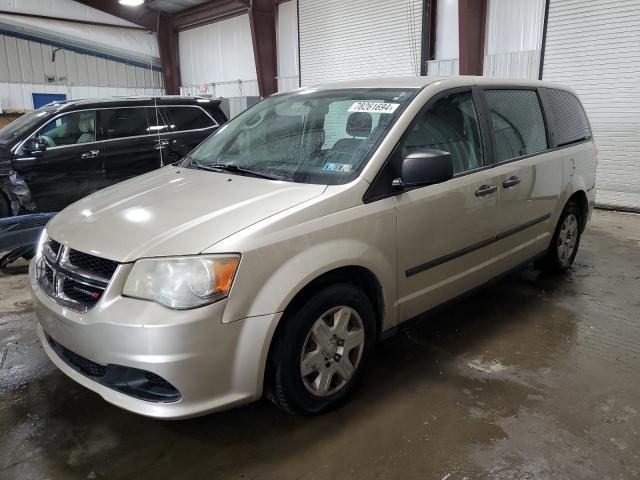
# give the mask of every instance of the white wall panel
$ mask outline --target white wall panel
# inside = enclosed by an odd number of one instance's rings
[[[599,153],[597,177],[597,203],[621,207],[640,208],[640,3],[636,0],[551,0],[550,5],[544,62],[543,79],[566,84],[576,89],[589,116]]]
[[[529,50],[516,52],[502,53],[491,55],[485,55],[484,62],[483,72],[485,76],[501,78],[538,79],[539,73],[540,50]]]
[[[78,77],[77,84],[80,85],[88,85],[90,84],[89,80],[87,60],[87,56],[85,55],[74,53],[77,71],[77,79]]]
[[[486,27],[484,66],[484,75],[493,77],[512,78],[537,79],[539,72],[539,62],[544,21],[545,0],[489,0]]]
[[[87,85],[100,85],[99,81],[98,72],[98,60],[95,56],[84,56],[87,66],[88,76],[88,80]]]
[[[29,47],[29,43],[25,40],[17,39],[17,43],[19,59],[19,68],[21,69],[22,75],[23,80],[27,82],[35,82],[33,69]]]
[[[236,17],[179,33],[179,49],[181,80],[182,85],[188,90],[196,88],[201,84],[215,84],[216,96],[243,96],[238,94],[243,84],[246,91],[243,95],[257,95],[256,72],[248,14]]]
[[[458,0],[437,0],[436,38],[435,47],[435,60],[445,60],[458,59],[459,55],[459,35]]]
[[[108,70],[107,65],[107,61],[102,58],[96,58],[97,72],[97,84],[100,86],[109,86]]]
[[[22,75],[20,69],[20,62],[17,45],[17,39],[10,37],[5,37],[5,47],[9,72],[9,80],[12,82],[18,82],[22,81]]]
[[[78,74],[77,69],[76,58],[75,53],[67,50],[63,52],[64,56],[65,64],[68,84],[74,85],[78,84]]]
[[[117,63],[107,60],[106,64],[107,68],[107,81],[109,86],[114,87],[119,86],[118,79],[117,67]]]
[[[8,82],[10,79],[9,67],[8,60],[6,52],[5,43],[5,37],[0,34],[0,82]]]
[[[422,12],[422,0],[351,0],[347,2],[340,0],[299,0],[300,62],[302,85],[375,76],[419,75],[420,67]]]
[[[298,44],[298,30],[297,7],[297,0],[292,0],[287,2],[279,4],[277,14],[277,31],[278,91],[287,91],[299,87]]]
[[[135,69],[136,82],[135,86],[138,88],[143,88],[145,85],[145,71],[141,69]]]
[[[33,71],[34,82],[40,82],[44,81],[44,70],[42,54],[41,44],[34,42],[28,42],[29,46],[30,53],[30,57]]]
[[[65,58],[63,50],[59,50],[53,53],[53,60],[54,69],[57,81],[67,83],[67,78],[66,65]]]
[[[46,82],[48,77],[55,77],[56,74],[55,65],[52,61],[53,55],[53,49],[50,45],[40,44],[41,56],[43,64],[44,77],[41,81]]]
[[[434,76],[441,77],[454,76],[459,74],[459,58],[449,59],[427,61],[427,76]]]
[[[125,72],[126,78],[126,86],[130,88],[135,88],[136,86],[136,82],[135,67],[129,65],[125,65],[127,66],[124,66],[126,70]]]

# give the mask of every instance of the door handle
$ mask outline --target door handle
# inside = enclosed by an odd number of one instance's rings
[[[169,145],[169,141],[165,139],[161,139],[156,141],[155,149],[162,149],[168,146]]]
[[[507,188],[511,188],[521,183],[521,181],[520,177],[514,175],[509,178],[503,182],[502,186],[506,189]]]
[[[100,152],[99,150],[92,150],[82,154],[81,157],[83,159],[90,159],[97,158]]]
[[[495,185],[482,185],[474,194],[478,197],[486,196],[496,192],[497,190],[497,186]]]

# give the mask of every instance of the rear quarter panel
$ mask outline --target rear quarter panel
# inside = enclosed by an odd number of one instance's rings
[[[594,206],[595,194],[596,172],[597,157],[595,145],[593,141],[588,141],[569,146],[561,149],[563,165],[563,189],[553,217],[554,221],[553,224],[554,228],[566,203],[573,194],[579,191],[583,191],[587,196],[589,203],[589,217]]]

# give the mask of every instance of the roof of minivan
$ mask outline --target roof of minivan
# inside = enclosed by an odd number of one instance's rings
[[[415,76],[413,77],[380,77],[312,85],[302,88],[306,89],[312,88],[323,89],[373,88],[396,88],[400,89],[413,88],[422,88],[430,84],[438,82],[446,84],[450,83],[458,86],[462,84],[491,85],[528,86],[533,87],[544,86],[569,90],[566,86],[535,80],[526,80],[502,78],[495,78],[479,76],[461,76],[439,77]]]
[[[84,108],[101,108],[119,106],[140,106],[169,105],[211,104],[215,105],[220,103],[220,100],[194,96],[170,96],[135,96],[109,97],[98,99],[83,99],[60,102],[54,102],[48,106],[59,106],[58,110],[72,110],[79,107]]]

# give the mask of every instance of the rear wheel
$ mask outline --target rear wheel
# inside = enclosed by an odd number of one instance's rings
[[[565,207],[560,217],[549,248],[541,265],[543,270],[552,273],[559,273],[568,269],[573,263],[578,250],[580,240],[582,231],[582,216],[580,210],[575,202],[571,201]]]
[[[370,301],[363,291],[351,284],[340,284],[325,288],[315,294],[296,312],[283,319],[286,323],[275,347],[272,365],[273,377],[269,398],[278,406],[288,412],[308,415],[321,413],[342,403],[351,392],[358,381],[375,345],[375,314]]]

